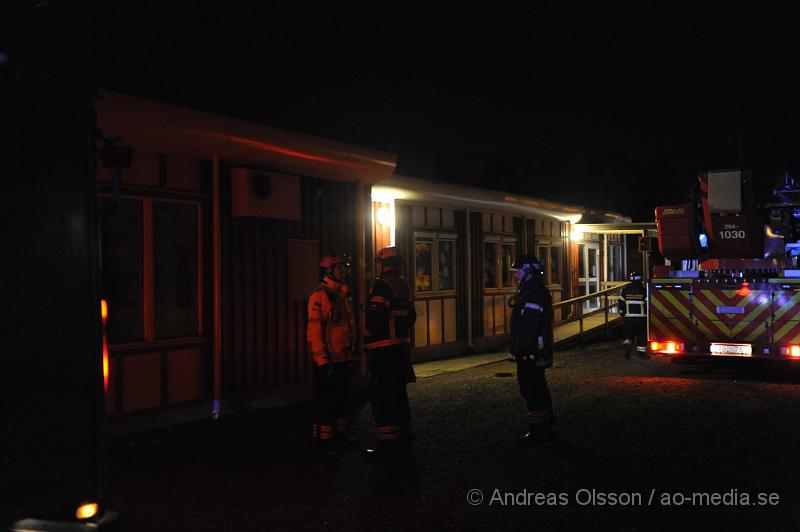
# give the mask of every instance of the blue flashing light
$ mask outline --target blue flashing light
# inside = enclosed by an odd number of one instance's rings
[[[707,248],[708,246],[708,237],[705,233],[701,233],[699,236],[699,243],[702,248]]]

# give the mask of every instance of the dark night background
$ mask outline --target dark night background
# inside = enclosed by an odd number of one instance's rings
[[[613,7],[559,6],[550,3],[438,2],[430,5],[381,2],[141,2],[115,0],[95,8],[97,83],[100,87],[337,139],[398,154],[398,174],[470,184],[623,212],[642,222],[652,220],[655,205],[684,202],[692,178],[704,170],[737,167],[752,171],[763,190],[800,171],[800,156],[797,130],[800,113],[796,87],[798,15],[775,7],[746,9],[729,4],[700,8],[693,2],[647,2]]]

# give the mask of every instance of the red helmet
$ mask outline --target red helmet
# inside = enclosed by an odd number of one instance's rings
[[[343,255],[325,255],[320,259],[319,266],[321,268],[326,268],[324,269],[333,268],[337,264],[341,264],[346,265],[348,261]]]
[[[376,258],[376,262],[380,262],[384,266],[398,266],[403,262],[398,252],[397,247],[392,246],[390,247],[386,247],[380,250]]]

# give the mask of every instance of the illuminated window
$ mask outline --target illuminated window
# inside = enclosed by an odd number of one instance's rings
[[[537,257],[540,261],[546,285],[556,285],[561,284],[562,280],[561,265],[562,267],[562,247],[546,241],[537,245]]]
[[[430,232],[415,233],[415,260],[414,264],[415,278],[415,290],[419,293],[449,292],[457,290],[457,264],[456,241],[457,235],[448,233]]]
[[[438,240],[438,289],[446,291],[455,289],[455,282],[454,278],[455,272],[455,265],[454,242],[446,240]]]
[[[542,267],[542,271],[543,277],[545,284],[550,284],[548,279],[549,267],[548,269],[549,259],[549,246],[537,246],[537,257],[539,260]]]
[[[515,252],[514,245],[506,244],[502,244],[502,260],[501,264],[502,286],[505,287],[511,287],[515,286],[515,276],[512,274],[511,269],[515,256]]]
[[[432,275],[431,258],[432,242],[426,241],[417,241],[415,245],[415,288],[417,292],[432,291]]]
[[[483,253],[484,265],[483,276],[485,289],[515,288],[516,284],[515,276],[511,270],[516,254],[516,244],[508,241],[509,237],[502,237],[495,235],[489,235],[483,245],[484,255]]]
[[[562,279],[561,266],[562,262],[561,258],[562,254],[562,248],[559,246],[552,246],[550,249],[550,258],[549,262],[550,272],[550,278],[549,280],[550,284],[562,284]]]
[[[497,288],[497,243],[484,243],[484,288]]]

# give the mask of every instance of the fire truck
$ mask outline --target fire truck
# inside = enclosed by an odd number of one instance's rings
[[[785,185],[773,191],[770,200],[761,206],[757,205],[756,188],[752,176],[739,170],[710,172],[700,175],[694,184],[689,204],[656,207],[659,249],[669,264],[655,267],[648,283],[648,325],[649,349],[652,353],[673,356],[747,357],[773,359],[800,359],[800,270],[797,265],[800,252],[800,188],[787,178]]]
[[[27,1],[29,10],[4,13],[0,20],[0,224],[2,239],[2,295],[0,299],[0,393],[2,397],[0,449],[0,531],[117,531],[120,522],[116,513],[106,508],[105,373],[107,357],[104,327],[109,310],[102,299],[99,228],[103,213],[98,211],[94,167],[98,134],[94,110],[95,93],[91,75],[91,16],[81,15],[84,24],[65,22],[65,11]],[[116,160],[113,139],[107,139],[103,161],[120,168]],[[62,30],[73,33],[59,41]]]

